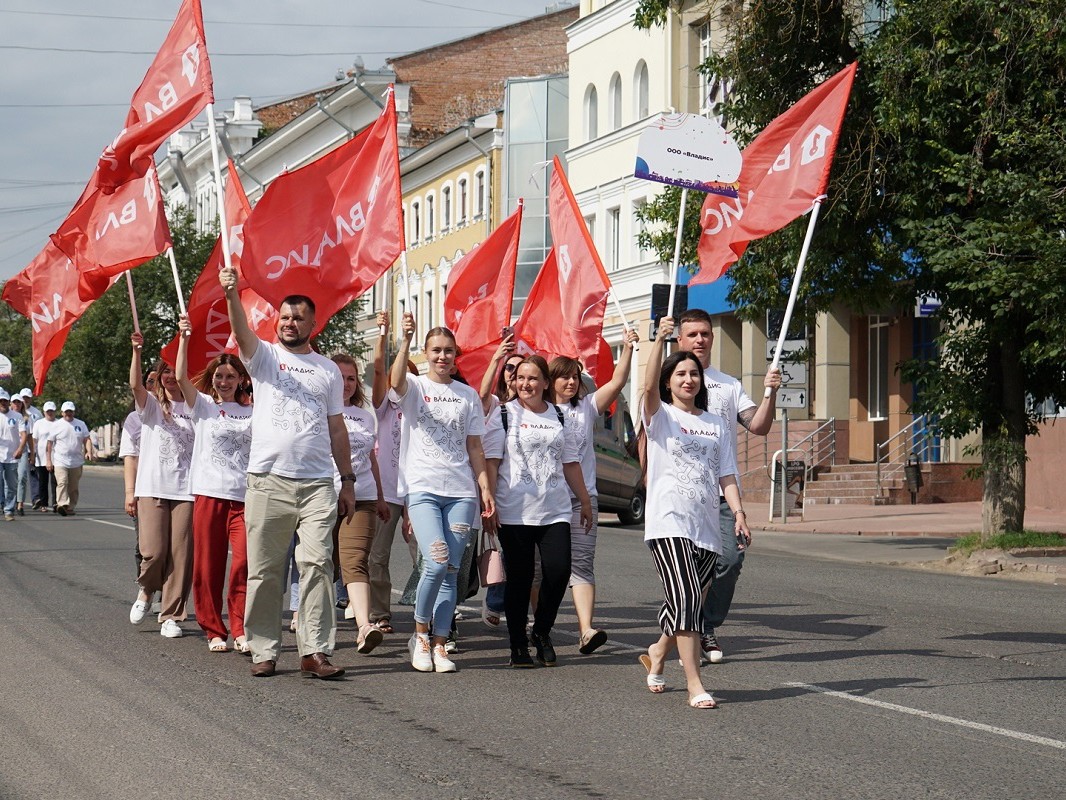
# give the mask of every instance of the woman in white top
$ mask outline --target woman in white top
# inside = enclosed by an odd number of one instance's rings
[[[130,337],[133,347],[129,381],[142,423],[141,446],[135,489],[137,501],[138,539],[142,560],[138,581],[141,590],[129,614],[131,624],[140,624],[147,614],[153,593],[161,590],[160,634],[168,638],[180,638],[184,633],[178,622],[187,618],[186,603],[191,586],[193,549],[192,532],[193,498],[189,481],[194,439],[193,421],[183,401],[173,370],[161,360],[155,365],[156,381],[155,392],[150,394],[142,384],[141,362],[142,334],[136,332]]]
[[[21,394],[14,394],[11,399],[11,410],[21,415],[21,421],[18,425],[19,437],[19,444],[13,455],[18,464],[17,473],[16,496],[16,513],[20,516],[25,516],[24,505],[25,501],[29,497],[32,441],[30,435],[32,428],[32,420],[25,407],[26,403]]]
[[[647,364],[641,414],[647,438],[646,460],[648,501],[645,540],[652,553],[658,575],[664,585],[665,601],[658,615],[662,636],[639,659],[648,672],[647,685],[654,694],[664,692],[663,664],[676,644],[686,676],[690,707],[700,709],[717,708],[717,703],[703,686],[699,672],[703,598],[711,585],[715,562],[722,549],[721,536],[731,535],[746,544],[751,540],[737,482],[733,445],[725,419],[708,412],[703,367],[691,352],[677,352],[663,361],[664,342],[673,334],[673,319],[662,318]],[[719,493],[724,497],[736,516],[736,531],[719,531]]]
[[[251,379],[237,355],[224,353],[212,359],[202,373],[193,380],[188,377],[188,343],[191,327],[185,315],[179,319],[180,336],[176,361],[176,378],[195,429],[191,476],[191,492],[194,496],[193,515],[193,534],[194,544],[192,589],[197,622],[206,635],[210,652],[228,652],[228,636],[233,635],[235,651],[249,653],[244,627],[244,615],[247,585],[247,535],[245,526],[244,505],[251,438]],[[225,599],[229,622],[228,631],[222,616],[227,557],[231,551],[228,592]]]
[[[592,527],[585,531],[580,522],[580,504],[577,497],[571,493],[572,512],[571,523],[571,569],[570,584],[580,632],[579,653],[590,654],[606,642],[607,632],[593,627],[595,596],[594,557],[597,538],[597,518],[598,514],[595,453],[593,442],[596,419],[614,404],[628,381],[634,344],[640,339],[634,330],[626,330],[623,339],[623,349],[610,380],[593,393],[587,394],[581,378],[583,366],[577,359],[559,356],[553,359],[548,365],[552,400],[562,408],[569,435],[576,441],[584,484],[592,502]]]
[[[416,323],[412,314],[403,315],[401,345],[392,366],[389,398],[400,407],[403,417],[399,493],[406,495],[410,522],[424,560],[416,596],[414,615],[416,631],[409,644],[412,666],[419,671],[455,672],[455,664],[449,659],[445,647],[456,603],[456,580],[466,542],[478,507],[478,493],[484,517],[494,513],[494,500],[486,470],[481,438],[484,431],[484,417],[477,391],[451,378],[457,352],[454,334],[446,328],[432,328],[424,340],[428,371],[425,376],[408,376],[408,354]]]
[[[348,435],[351,453],[351,470],[355,477],[355,511],[346,518],[340,515],[334,528],[335,549],[358,630],[357,652],[370,653],[382,640],[384,633],[370,622],[370,590],[368,560],[378,520],[389,520],[389,509],[385,500],[377,460],[374,452],[376,437],[375,414],[364,407],[366,398],[355,360],[348,354],[337,354],[331,357],[340,371],[343,382],[344,405],[342,415]],[[340,473],[335,471],[334,479],[339,493]]]
[[[491,439],[495,444],[487,454],[491,471],[495,471],[499,537],[507,572],[504,601],[511,649],[511,667],[534,667],[527,643],[532,642],[542,665],[553,666],[557,659],[550,636],[570,576],[570,502],[567,487],[580,499],[580,523],[586,531],[592,527],[591,502],[582,477],[576,442],[566,434],[562,410],[546,400],[549,383],[548,365],[539,354],[524,359],[516,371],[516,398],[500,406],[500,421],[505,436]],[[527,641],[525,621],[534,574],[534,563],[539,548],[543,577],[531,635]]]

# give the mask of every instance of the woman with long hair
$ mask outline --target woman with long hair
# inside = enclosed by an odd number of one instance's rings
[[[583,480],[575,441],[567,434],[562,410],[548,401],[549,373],[547,364],[541,355],[525,357],[516,370],[516,397],[500,407],[500,421],[504,435],[487,455],[491,472],[495,472],[499,538],[508,575],[504,599],[511,650],[510,666],[518,668],[535,666],[527,648],[530,641],[535,647],[538,659],[544,666],[554,666],[557,657],[550,637],[570,574],[570,505],[567,487],[579,498],[580,523],[587,531],[593,524],[591,502]],[[527,639],[525,624],[538,549],[542,571],[542,582],[531,635]]]
[[[647,438],[646,456],[648,507],[645,538],[664,588],[665,601],[657,617],[663,634],[639,659],[647,671],[647,686],[654,694],[666,691],[662,668],[671,651],[677,647],[685,673],[690,706],[699,709],[716,709],[717,703],[704,687],[699,673],[703,599],[710,587],[723,536],[736,536],[743,547],[751,540],[736,478],[734,447],[725,419],[707,411],[707,393],[702,365],[693,353],[680,351],[663,360],[664,345],[675,329],[672,318],[661,319],[646,369],[641,415]],[[719,531],[719,494],[725,497],[737,520],[734,531]]]
[[[16,504],[15,512],[20,516],[25,516],[24,504],[30,494],[30,482],[32,439],[30,435],[32,428],[32,420],[26,409],[25,398],[20,394],[14,394],[11,398],[11,410],[21,416],[21,420],[17,425],[19,436],[19,444],[13,455],[17,463]]]
[[[403,416],[400,474],[400,493],[406,495],[409,518],[424,561],[414,609],[415,632],[409,643],[412,665],[418,671],[454,672],[456,668],[445,649],[456,603],[456,580],[469,532],[478,509],[479,493],[483,516],[491,516],[495,510],[493,492],[487,475],[481,437],[484,432],[484,417],[477,391],[451,378],[457,351],[454,334],[446,328],[433,328],[427,333],[424,346],[429,371],[423,376],[408,376],[408,355],[416,324],[413,314],[404,313],[399,351],[392,365],[390,399],[399,405]]]
[[[598,532],[597,519],[598,511],[596,477],[596,457],[593,442],[596,420],[614,404],[628,381],[634,344],[640,339],[634,330],[626,330],[623,339],[623,348],[610,380],[594,392],[588,393],[582,379],[583,365],[577,359],[560,356],[549,362],[550,398],[563,410],[568,435],[576,441],[584,484],[592,503],[592,527],[587,529],[580,524],[580,500],[571,492],[571,567],[570,586],[580,631],[579,653],[591,654],[608,640],[606,632],[593,626],[595,598],[594,558]]]
[[[346,519],[339,515],[333,532],[343,581],[346,585],[358,632],[357,652],[370,653],[382,640],[384,632],[370,621],[371,601],[368,562],[378,520],[388,521],[390,512],[384,496],[375,450],[376,437],[374,413],[366,408],[366,395],[359,377],[356,361],[349,354],[340,353],[331,357],[342,375],[344,404],[342,415],[350,443],[352,471],[355,475],[356,503],[354,513]],[[335,481],[339,487],[340,475],[337,471]]]
[[[187,618],[186,604],[191,586],[193,549],[192,530],[193,498],[190,485],[190,468],[193,453],[194,433],[192,418],[183,400],[173,369],[160,359],[155,366],[156,386],[151,394],[142,383],[141,361],[142,335],[137,331],[131,336],[132,356],[129,380],[137,412],[142,420],[141,446],[136,479],[135,494],[137,499],[138,541],[142,558],[139,577],[140,592],[130,611],[130,623],[140,624],[147,615],[152,595],[161,589],[160,634],[168,638],[180,638],[184,633],[178,622]]]
[[[238,356],[226,353],[216,356],[194,380],[188,376],[188,342],[191,329],[187,316],[183,315],[179,320],[180,335],[176,360],[176,378],[195,429],[191,476],[191,492],[193,496],[193,534],[194,544],[192,590],[197,622],[204,632],[210,652],[227,652],[229,635],[233,636],[234,649],[242,653],[249,652],[244,630],[244,614],[247,584],[247,538],[244,514],[244,505],[251,438],[250,376]],[[229,571],[229,587],[225,600],[230,630],[222,620],[223,599],[228,551],[232,553]]]

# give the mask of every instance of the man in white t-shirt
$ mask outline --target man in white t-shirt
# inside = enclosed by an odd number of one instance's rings
[[[13,521],[17,499],[18,463],[15,453],[19,449],[22,427],[22,415],[12,410],[10,404],[10,395],[5,389],[0,389],[0,477],[3,488],[3,513],[6,521]]]
[[[727,423],[727,434],[736,453],[736,435],[738,423],[755,435],[767,435],[775,416],[776,394],[781,385],[780,369],[767,369],[763,386],[772,389],[757,407],[744,390],[740,381],[710,366],[710,357],[713,334],[710,316],[701,309],[690,309],[680,314],[678,328],[678,348],[695,354],[703,367],[708,397],[708,410],[721,416]],[[714,630],[724,622],[729,610],[744,559],[744,551],[733,534],[736,519],[724,499],[720,504],[720,525],[722,533],[722,553],[716,564],[714,579],[704,606],[704,632],[701,645],[706,656],[712,663],[719,663],[724,656]]]
[[[62,516],[73,515],[79,498],[79,487],[84,461],[93,459],[92,448],[86,423],[74,416],[76,408],[72,401],[65,401],[61,406],[62,418],[55,421],[51,428],[46,449],[46,462],[48,469],[54,473],[56,482],[56,512]]]
[[[46,456],[47,445],[51,428],[56,422],[56,404],[48,400],[43,407],[43,418],[35,422],[31,431],[36,472],[38,481],[38,493],[34,498],[33,507],[39,511],[44,512],[55,509],[56,487],[54,474],[48,470]]]
[[[248,543],[248,575],[245,628],[253,661],[252,676],[273,676],[281,646],[282,585],[293,531],[299,532],[295,555],[300,577],[297,640],[303,676],[325,679],[339,678],[345,671],[329,663],[336,624],[332,530],[338,514],[350,519],[356,504],[349,441],[342,414],[342,378],[335,363],[312,351],[308,340],[315,326],[315,307],[309,297],[291,296],[280,303],[276,345],[261,341],[250,328],[238,294],[236,269],[220,270],[232,331],[253,382],[252,437],[245,508]],[[341,472],[339,499],[333,483],[333,464]]]
[[[32,426],[39,420],[43,418],[41,410],[32,405],[33,393],[31,389],[27,387],[22,389],[20,393],[23,398],[25,411],[30,418],[30,428],[32,437]],[[31,449],[31,457],[29,465],[29,496],[31,499],[39,497],[39,490],[38,479],[35,464],[36,454],[32,447],[32,439],[30,443]]]

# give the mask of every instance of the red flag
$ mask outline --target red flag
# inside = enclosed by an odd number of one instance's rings
[[[218,272],[224,265],[221,236],[193,288],[188,305],[188,313],[192,329],[188,352],[188,375],[194,376],[201,372],[213,358],[225,352],[237,354],[237,345],[232,336],[224,292],[219,282]],[[231,262],[240,276],[244,225],[251,213],[251,207],[232,162],[228,166],[228,178],[225,190],[225,208],[227,223],[230,227]],[[277,314],[273,307],[247,286],[243,278],[239,276],[238,289],[250,325],[257,336],[267,341],[274,341]],[[178,340],[176,335],[162,350],[161,357],[171,365],[175,364]]]
[[[111,282],[111,278],[164,252],[172,245],[156,171],[153,164],[144,176],[127,182],[111,194],[105,194],[96,184],[100,171],[96,171],[75,207],[51,238],[56,247],[76,265],[83,278],[78,292],[83,299],[90,300],[98,298]]]
[[[453,265],[444,302],[444,322],[456,335],[456,342],[462,352],[458,362],[462,375],[473,385],[478,386],[494,351],[502,339],[500,330],[510,323],[523,206],[520,199],[517,210],[496,228],[484,242],[476,246]]]
[[[739,183],[740,198],[734,200],[708,193],[702,211],[700,241],[698,247],[700,270],[689,282],[689,286],[713,282],[738,260],[750,242],[778,230],[811,209],[815,200],[825,194],[840,128],[858,64],[852,64],[821,84],[767,126],[743,152],[743,163]]]
[[[250,286],[276,308],[288,294],[309,295],[317,306],[317,334],[330,317],[369,288],[405,250],[394,98],[390,91],[386,107],[377,121],[349,142],[299,170],[281,175],[270,185],[245,225],[245,252],[241,269]]]
[[[609,379],[609,373],[600,362],[600,342],[607,297],[611,286],[559,161],[556,156],[549,189],[549,213],[553,246],[534,284],[516,327],[520,339],[531,349],[542,354],[562,355],[579,358],[598,386]]]
[[[35,395],[42,393],[46,375],[51,363],[59,356],[71,327],[94,301],[111,285],[106,281],[99,294],[85,301],[79,298],[78,290],[79,273],[67,257],[49,242],[37,257],[21,272],[4,284],[2,299],[16,311],[30,320],[32,327],[33,372],[36,383]]]
[[[213,81],[206,45],[200,0],[184,0],[172,27],[133,98],[123,130],[103,152],[98,165],[98,185],[104,192],[111,192],[124,183],[145,175],[154,162],[154,154],[167,137],[187,124],[208,104],[213,102]]]

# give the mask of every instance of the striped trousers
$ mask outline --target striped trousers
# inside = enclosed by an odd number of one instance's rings
[[[712,551],[699,547],[691,540],[681,537],[650,539],[647,544],[652,553],[656,569],[664,588],[665,601],[657,616],[664,635],[673,636],[679,631],[700,632],[703,628],[702,600],[711,584],[718,555]]]

